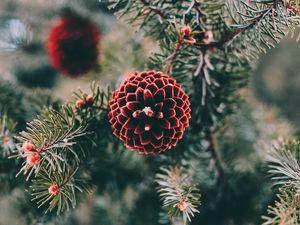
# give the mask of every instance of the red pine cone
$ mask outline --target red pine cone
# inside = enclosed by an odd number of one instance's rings
[[[60,190],[59,186],[55,184],[52,184],[48,189],[49,194],[53,196],[55,196],[59,194]]]
[[[190,103],[187,95],[177,83],[176,80],[160,72],[150,71],[140,72],[136,72],[124,81],[120,88],[113,92],[112,98],[110,101],[110,109],[109,116],[113,131],[115,136],[119,137],[124,142],[126,147],[140,152],[146,154],[156,154],[169,148],[176,145],[179,139],[181,139],[185,128],[189,126],[190,112]]]
[[[22,149],[25,151],[30,151],[35,150],[35,147],[32,143],[28,142],[24,142],[22,146]]]
[[[98,44],[100,37],[100,33],[95,25],[90,20],[81,17],[73,13],[69,13],[61,18],[51,29],[48,39],[47,46],[49,57],[54,67],[61,72],[66,75],[73,76],[77,76],[86,73],[96,65],[98,56]]]
[[[27,157],[26,161],[28,166],[32,167],[38,165],[40,161],[40,155],[37,153],[34,153],[27,155]]]

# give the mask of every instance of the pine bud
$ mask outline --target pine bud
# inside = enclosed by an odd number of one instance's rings
[[[94,98],[94,97],[90,95],[89,94],[86,98],[86,102],[91,104],[92,102],[93,104]]]
[[[32,143],[28,142],[24,142],[22,146],[22,149],[25,151],[30,151],[35,150],[35,147]]]
[[[58,185],[56,184],[52,184],[48,189],[49,194],[53,196],[55,196],[59,194],[60,189]]]
[[[181,33],[185,35],[183,36],[190,37],[192,30],[190,26],[185,26],[181,29]]]
[[[34,154],[29,154],[27,157],[27,164],[32,167],[38,165],[40,161],[40,155],[37,153],[32,153]]]
[[[80,108],[85,105],[85,101],[81,99],[79,100],[77,100],[75,104],[76,106],[76,108]]]
[[[186,202],[182,201],[180,201],[178,205],[179,210],[182,211],[186,211],[188,207],[188,204]]]

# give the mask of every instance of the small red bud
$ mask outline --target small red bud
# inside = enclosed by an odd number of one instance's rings
[[[182,201],[180,201],[178,205],[179,210],[182,211],[186,211],[188,207],[188,204],[186,202]]]
[[[40,155],[37,153],[32,153],[34,154],[29,154],[27,157],[27,164],[32,167],[38,165],[40,161]]]
[[[48,189],[49,194],[53,196],[55,196],[59,194],[60,189],[58,185],[54,184],[52,184]]]
[[[183,28],[182,26],[181,33],[183,34],[187,37],[189,37],[191,34],[192,30],[190,26],[184,26]]]
[[[77,100],[75,104],[76,106],[76,108],[80,108],[85,105],[85,101],[81,99],[79,100]]]
[[[30,151],[35,150],[35,147],[32,143],[28,142],[24,142],[22,146],[22,149],[25,151]]]
[[[93,105],[94,100],[94,96],[88,95],[86,98],[86,107],[92,107]]]
[[[93,103],[94,99],[94,97],[90,95],[89,94],[86,98],[86,102],[89,103]]]

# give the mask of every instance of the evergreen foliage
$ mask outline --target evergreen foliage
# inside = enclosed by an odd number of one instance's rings
[[[177,224],[248,224],[261,222],[259,213],[263,212],[265,206],[270,200],[270,190],[258,190],[258,181],[268,187],[267,182],[262,174],[264,163],[258,155],[253,156],[255,138],[248,140],[249,136],[241,134],[240,122],[229,123],[237,109],[242,106],[240,93],[247,85],[253,66],[253,59],[274,46],[290,32],[294,32],[300,24],[299,3],[295,0],[214,0],[208,1],[192,0],[111,0],[109,6],[118,17],[142,30],[159,45],[160,51],[153,54],[146,68],[160,70],[179,81],[190,97],[192,112],[190,127],[174,149],[156,156],[141,156],[129,151],[113,135],[108,121],[109,103],[111,96],[111,88],[103,89],[92,83],[90,94],[78,90],[70,103],[62,104],[50,98],[48,94],[34,94],[16,90],[13,85],[0,81],[0,151],[0,174],[6,181],[19,167],[19,174],[23,173],[28,183],[21,182],[23,188],[28,190],[37,206],[48,214],[37,221],[45,224],[59,219],[66,220],[60,224],[72,224],[72,217],[67,211],[76,207],[83,192],[96,197],[94,202],[95,214],[94,224],[100,221],[106,224],[154,224],[158,223]],[[276,186],[281,186],[275,206],[269,206],[268,216],[263,217],[266,225],[294,225],[299,224],[299,195],[300,187],[299,142],[295,141],[277,145],[268,157],[269,171]],[[253,166],[244,170],[239,170],[239,162],[245,155]],[[4,140],[5,136],[10,138],[22,129],[10,146]],[[160,197],[163,208],[158,219]],[[17,159],[8,161],[7,154],[11,152],[15,150],[10,157]],[[30,151],[24,147],[24,143],[33,145]],[[63,213],[63,217],[56,216],[50,212]],[[57,188],[54,192],[49,189],[53,184]],[[246,203],[237,202],[243,197]],[[29,224],[35,222],[31,217]],[[236,142],[243,143],[239,147]]]

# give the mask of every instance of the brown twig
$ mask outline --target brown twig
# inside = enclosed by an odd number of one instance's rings
[[[267,9],[261,13],[261,15],[254,19],[249,25],[242,28],[238,28],[220,38],[220,40],[216,42],[212,42],[211,44],[204,46],[207,49],[219,48],[223,47],[223,45],[230,41],[234,38],[241,33],[246,31],[250,29],[269,14],[271,10],[272,12],[278,4],[282,4],[283,3],[282,0],[274,0],[274,4],[268,9]],[[286,8],[291,10],[297,14],[299,14],[300,16],[300,9],[296,7],[292,6],[288,3],[286,4]]]
[[[150,3],[145,0],[140,0],[140,2],[150,10],[156,14],[160,16],[161,19],[166,19],[168,18],[163,12],[156,8],[150,5]]]
[[[166,73],[169,74],[170,74],[172,66],[178,55],[180,49],[182,45],[184,38],[184,34],[181,34],[178,41],[177,40],[176,46],[173,52],[170,57],[169,62],[166,67]]]
[[[203,46],[207,49],[219,48],[223,47],[223,45],[234,39],[237,35],[250,29],[255,25],[261,21],[265,16],[269,14],[269,12],[273,10],[274,6],[273,6],[261,13],[261,15],[257,17],[248,25],[242,28],[238,28],[226,34],[222,37],[221,37],[219,41],[215,42],[212,42],[212,43],[205,46]]]
[[[197,12],[197,15],[198,23],[203,24],[205,24],[205,22],[207,15],[202,11],[200,5],[201,7],[201,3],[195,0],[193,0],[192,4],[192,8]]]
[[[102,106],[100,105],[93,105],[92,107],[100,110],[107,111],[107,112],[111,110],[110,109]]]
[[[225,163],[222,159],[219,150],[219,146],[218,146],[216,138],[214,134],[209,130],[208,130],[206,134],[207,141],[209,142],[209,146],[208,149],[211,153],[213,159],[217,170],[220,178],[221,177],[224,175],[224,174],[227,167]]]
[[[60,188],[61,188],[68,184],[75,174],[77,170],[74,170],[70,175],[65,178],[62,184],[58,185],[59,187]]]

